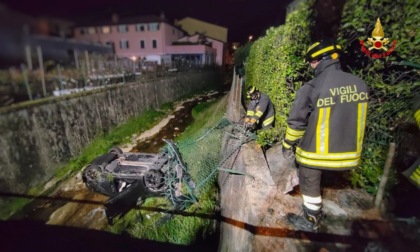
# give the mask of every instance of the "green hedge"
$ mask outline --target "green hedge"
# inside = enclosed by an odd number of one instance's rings
[[[341,59],[344,70],[359,76],[367,83],[371,91],[367,126],[362,159],[359,169],[352,171],[350,179],[354,186],[360,187],[373,194],[377,191],[390,142],[398,142],[398,128],[413,121],[412,114],[410,107],[413,94],[420,92],[419,71],[409,63],[419,64],[420,58],[418,51],[420,47],[420,38],[415,36],[420,33],[420,15],[418,15],[420,1],[412,0],[347,0],[343,10],[338,41],[344,49]],[[288,114],[296,92],[302,84],[312,78],[309,68],[304,62],[304,54],[310,42],[310,31],[312,19],[311,12],[313,1],[308,1],[287,16],[285,25],[268,29],[265,36],[257,40],[252,44],[246,63],[246,86],[254,85],[271,98],[276,109],[276,125],[274,129],[259,133],[259,143],[263,145],[281,139],[284,134]],[[366,41],[371,33],[379,16],[386,36],[390,41],[389,48],[393,40],[397,40],[396,50],[388,57],[383,59],[373,59],[368,57],[361,52],[360,40]],[[395,169],[390,180],[390,185],[395,184]]]
[[[381,177],[388,150],[389,142],[398,142],[398,127],[413,121],[411,106],[411,101],[413,94],[420,91],[419,72],[411,67],[400,66],[401,62],[407,61],[419,64],[420,60],[418,50],[420,46],[420,38],[415,36],[420,32],[419,24],[420,18],[418,14],[420,2],[416,0],[348,0],[344,7],[340,32],[339,41],[344,47],[343,63],[344,67],[360,77],[367,83],[371,90],[369,108],[363,153],[360,169],[354,170],[351,175],[352,184],[364,188],[369,192],[375,194]],[[374,59],[364,55],[361,49],[360,40],[366,41],[371,33],[379,16],[386,37],[390,40],[389,48],[393,40],[398,41],[395,50],[389,57],[381,59]],[[393,171],[390,186],[396,183],[395,169]]]
[[[276,110],[276,117],[275,128],[267,131],[263,131],[259,133],[259,143],[263,145],[280,139],[284,135],[288,114],[296,92],[305,81],[309,80],[309,70],[304,61],[304,54],[310,42],[310,27],[309,18],[311,14],[310,10],[312,5],[312,1],[307,1],[306,3],[302,3],[298,9],[291,13],[286,18],[286,23],[278,27],[272,27],[267,30],[265,36],[255,41],[252,45],[246,63],[246,86],[254,85],[271,98]]]

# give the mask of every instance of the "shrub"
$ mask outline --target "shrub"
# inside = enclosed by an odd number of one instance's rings
[[[362,1],[348,0],[344,7],[339,38],[340,44],[344,46],[343,63],[344,68],[348,69],[363,79],[371,89],[370,96],[369,111],[367,117],[367,125],[362,160],[359,169],[352,171],[351,180],[353,185],[362,187],[371,193],[375,194],[382,174],[389,143],[394,142],[398,143],[398,134],[396,129],[413,120],[410,105],[413,94],[420,91],[419,72],[408,66],[401,66],[410,62],[419,63],[420,57],[417,52],[420,42],[415,36],[419,31],[420,18],[417,13],[420,6],[420,2],[413,0],[366,0]],[[368,40],[379,16],[385,35],[390,41],[397,40],[396,50],[388,57],[380,59],[374,59],[367,56],[361,51],[360,40]],[[392,184],[396,182],[394,173],[391,178]]]
[[[307,66],[304,61],[304,55],[306,48],[310,42],[310,26],[309,17],[311,13],[310,8],[312,1],[308,1],[301,4],[299,8],[287,16],[285,25],[277,27],[272,27],[267,30],[265,36],[255,41],[251,47],[249,55],[247,59],[246,76],[246,86],[254,85],[270,97],[275,107],[276,113],[275,120],[275,128],[265,131],[260,131],[258,142],[263,145],[276,141],[284,135],[288,114],[296,92],[305,81],[309,80],[309,71]]]

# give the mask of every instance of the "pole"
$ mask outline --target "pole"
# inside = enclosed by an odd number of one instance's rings
[[[37,51],[39,63],[40,72],[41,76],[42,87],[43,91],[43,96],[46,97],[47,95],[46,91],[45,76],[43,63],[43,59],[42,50],[40,46],[37,46]]]
[[[63,87],[62,80],[61,67],[59,63],[57,66],[57,68],[59,77],[60,87],[60,96],[62,93]]]
[[[81,64],[81,68],[80,71],[83,79],[84,87],[83,85],[84,89],[87,85],[87,77],[86,77],[87,75],[85,73],[85,64]]]
[[[29,70],[32,70],[33,69],[32,64],[31,49],[29,45],[25,45],[25,52],[27,64]]]
[[[74,56],[76,69],[79,69],[80,65],[79,67],[79,63],[78,52],[75,48],[74,52]]]
[[[31,91],[29,84],[27,72],[26,66],[25,68],[24,64],[21,64],[21,68],[23,76],[25,86],[27,90],[28,96],[30,100],[34,100],[33,99]]]
[[[375,198],[375,207],[378,208],[380,207],[382,201],[383,195],[387,181],[390,169],[393,159],[395,151],[395,143],[390,143],[389,150],[385,164],[384,169],[384,171],[381,177],[380,183],[378,189],[378,191]]]
[[[86,66],[87,76],[89,76],[90,72],[90,68],[89,64],[90,64],[89,60],[89,56],[88,51],[83,52],[85,53],[85,58]]]

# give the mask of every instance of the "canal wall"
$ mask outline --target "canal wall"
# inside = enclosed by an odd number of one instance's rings
[[[203,72],[196,72],[182,73],[145,83],[131,83],[112,85],[82,93],[36,101],[30,104],[14,106],[0,109],[0,193],[23,193],[32,187],[48,180],[56,173],[59,167],[69,161],[72,157],[76,156],[97,136],[124,122],[131,117],[138,116],[147,110],[158,107],[165,103],[174,101],[187,94],[221,84],[220,73],[216,71],[207,71]]]

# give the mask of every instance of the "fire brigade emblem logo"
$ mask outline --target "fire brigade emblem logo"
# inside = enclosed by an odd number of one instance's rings
[[[388,56],[394,51],[396,44],[396,40],[393,41],[390,48],[388,50],[388,46],[390,42],[389,38],[385,38],[385,36],[379,17],[376,22],[375,27],[372,32],[372,37],[368,37],[368,39],[367,43],[370,47],[366,48],[363,40],[360,41],[361,48],[364,53],[368,56],[376,59],[383,58]]]

